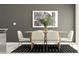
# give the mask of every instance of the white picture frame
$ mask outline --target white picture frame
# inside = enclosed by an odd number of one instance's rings
[[[50,25],[46,26],[49,28],[57,28],[58,26],[58,11],[40,11],[34,10],[36,11],[32,11],[32,21],[33,23],[32,24],[33,28],[43,28],[44,27],[43,24],[42,24],[39,22],[40,18],[41,18],[46,15],[48,15],[52,16],[52,20]]]

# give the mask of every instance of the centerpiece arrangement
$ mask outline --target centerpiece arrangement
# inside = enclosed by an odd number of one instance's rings
[[[48,30],[47,26],[49,25],[51,20],[51,16],[48,16],[44,17],[44,18],[39,20],[41,23],[42,24],[44,25],[44,30],[47,31]]]

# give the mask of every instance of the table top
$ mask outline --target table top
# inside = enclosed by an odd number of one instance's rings
[[[68,31],[52,31],[54,30],[50,31],[51,30],[46,31],[42,31],[36,30],[39,32],[55,32],[64,33],[68,33]],[[24,33],[31,33],[35,31],[33,31],[24,31]]]

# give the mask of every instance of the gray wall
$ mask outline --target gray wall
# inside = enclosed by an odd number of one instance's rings
[[[18,41],[17,35],[16,32],[18,30],[26,31],[24,30],[28,31],[29,30],[39,30],[35,28],[36,29],[32,28],[32,11],[35,10],[58,10],[58,28],[53,28],[53,30],[64,30],[68,31],[73,29],[74,31],[74,29],[75,13],[74,15],[75,11],[75,5],[67,4],[68,5],[59,4],[61,5],[56,4],[58,5],[50,4],[46,5],[42,4],[41,5],[37,4],[33,5],[29,4],[30,5],[25,4],[27,5],[0,5],[0,28],[8,28],[7,37],[7,41],[10,42],[14,42]],[[12,22],[16,22],[17,24],[15,27],[14,25],[13,27]]]

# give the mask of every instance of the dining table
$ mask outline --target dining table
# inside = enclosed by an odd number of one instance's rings
[[[58,40],[57,38],[58,41],[57,46],[59,50],[61,45],[60,44],[61,39],[60,38],[60,33],[67,33],[67,31],[56,31],[57,35]],[[29,33],[30,34],[30,38],[31,46],[30,44],[31,48],[32,49],[34,45],[34,43],[32,39],[32,32],[35,32],[33,31],[24,31],[24,33]],[[47,35],[48,31],[43,31],[44,35],[44,44],[48,45],[47,44]],[[52,32],[53,32],[53,31],[52,30]]]

